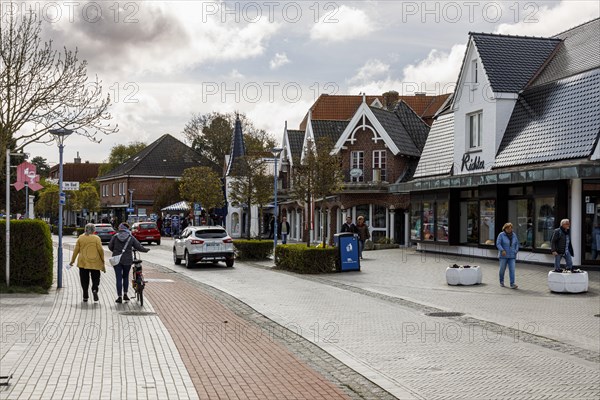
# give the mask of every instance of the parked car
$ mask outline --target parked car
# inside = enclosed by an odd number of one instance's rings
[[[161,236],[156,223],[154,222],[149,221],[145,222],[139,222],[132,225],[131,231],[133,236],[140,242],[146,242],[150,244],[155,241],[159,246],[161,242]]]
[[[225,261],[227,267],[233,267],[234,263],[234,251],[233,240],[224,228],[219,226],[190,226],[185,229],[180,236],[174,236],[173,257],[174,263],[178,265],[183,261],[188,269],[196,262],[212,262]]]
[[[112,225],[108,224],[95,224],[95,234],[100,237],[102,243],[108,243],[111,239],[117,232],[115,230]]]

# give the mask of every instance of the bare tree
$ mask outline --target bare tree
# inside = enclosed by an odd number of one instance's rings
[[[101,82],[97,79],[89,80],[87,70],[87,61],[78,59],[78,50],[72,51],[65,48],[61,52],[52,48],[52,41],[42,42],[41,36],[42,24],[36,21],[36,15],[31,11],[20,18],[14,15],[4,16],[0,28],[0,148],[10,148],[17,151],[32,143],[47,143],[53,140],[47,129],[63,127],[74,130],[78,134],[86,137],[95,142],[101,142],[97,137],[98,133],[109,134],[117,131],[117,127],[108,123],[112,116],[107,111],[111,102],[109,95],[103,96]],[[0,151],[0,166],[4,163],[5,153]]]
[[[307,221],[311,221],[313,217],[313,210],[312,206],[315,201],[322,200],[323,206],[326,205],[326,197],[339,192],[342,188],[343,182],[343,177],[340,166],[340,159],[338,155],[331,155],[330,152],[333,146],[331,141],[327,138],[320,138],[317,143],[309,142],[301,164],[297,166],[294,175],[294,183],[291,194],[292,198],[304,204],[307,211]],[[310,232],[305,230],[305,234],[307,246],[310,246]],[[323,231],[325,233],[325,223],[323,218]],[[325,235],[323,235],[323,246],[325,246]]]

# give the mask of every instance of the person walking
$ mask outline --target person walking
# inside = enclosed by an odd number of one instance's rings
[[[105,272],[104,257],[104,251],[99,237],[94,234],[95,230],[94,224],[85,224],[84,230],[84,234],[78,237],[70,262],[70,266],[73,266],[76,260],[79,271],[81,285],[83,292],[83,301],[87,302],[89,298],[89,294],[88,290],[91,276],[93,298],[95,302],[99,301],[98,293],[100,281],[100,271]]]
[[[595,261],[600,251],[600,219],[599,217],[598,221],[592,231],[592,254],[591,259]]]
[[[290,225],[288,221],[287,222],[287,217],[283,216],[280,224],[278,224],[278,235],[280,235],[281,236],[282,244],[287,244],[287,237],[290,232]]]
[[[349,216],[347,216],[345,221],[341,228],[341,232],[344,233],[348,232],[349,233],[357,233],[355,224],[353,223],[352,222],[352,218]]]
[[[364,248],[365,241],[370,239],[370,234],[368,226],[364,223],[364,218],[362,215],[357,218],[357,223],[355,227],[356,231],[358,235],[359,249],[359,255],[360,259],[363,259],[362,253]]]
[[[562,219],[559,228],[555,229],[551,238],[551,251],[553,256],[555,257],[554,262],[554,272],[563,272],[560,265],[561,259],[564,257],[566,264],[566,271],[572,271],[573,269],[572,257],[574,254],[570,234],[570,221],[567,219]]]
[[[112,257],[121,255],[119,263],[114,267],[116,278],[116,286],[118,297],[115,302],[120,303],[130,300],[127,294],[129,286],[129,272],[133,263],[133,249],[144,253],[150,250],[142,246],[136,238],[132,236],[128,223],[121,223],[117,234],[112,237],[108,246],[112,253]]]
[[[496,240],[496,246],[499,252],[498,255],[500,261],[499,264],[499,278],[500,286],[504,287],[505,270],[506,270],[507,265],[509,270],[510,287],[516,290],[519,286],[515,284],[515,269],[516,259],[519,248],[519,242],[516,233],[513,232],[513,227],[512,223],[508,222],[503,225],[502,230]]]

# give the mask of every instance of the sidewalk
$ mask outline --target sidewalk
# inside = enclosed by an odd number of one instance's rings
[[[120,305],[113,303],[116,296],[114,274],[110,266],[101,278],[99,303],[82,303],[77,267],[63,271],[63,289],[53,288],[49,295],[1,295],[0,302],[3,329],[0,350],[1,372],[14,374],[9,386],[0,387],[0,399],[289,399],[392,399],[389,395],[315,346],[260,315],[239,301],[163,268],[145,262],[145,276],[148,281],[143,309],[134,301]],[[65,250],[65,261],[70,257],[69,250]]]

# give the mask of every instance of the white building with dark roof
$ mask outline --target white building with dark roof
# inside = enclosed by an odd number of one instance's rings
[[[547,263],[554,261],[550,251],[550,237],[562,218],[571,219],[571,234],[575,252],[574,261],[576,265],[599,265],[600,260],[592,260],[592,229],[600,223],[600,19],[596,19],[549,38],[541,38],[471,33],[458,82],[458,88],[451,103],[435,118],[412,182],[396,184],[390,189],[398,193],[409,192],[411,197],[411,239],[422,250],[497,258],[495,239],[505,222],[512,222],[520,243],[519,260]]]

